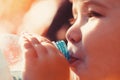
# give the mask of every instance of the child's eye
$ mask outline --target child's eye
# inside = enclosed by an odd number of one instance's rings
[[[87,15],[89,18],[94,17],[103,17],[103,15],[99,13],[94,11],[90,11]]]

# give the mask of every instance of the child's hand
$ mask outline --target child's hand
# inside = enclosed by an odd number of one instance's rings
[[[69,69],[69,65],[65,58],[64,57],[55,47],[49,40],[40,36],[33,34],[27,34],[22,37],[21,38],[21,43],[22,51],[25,55],[25,71],[23,76],[23,80],[69,80],[70,73]]]

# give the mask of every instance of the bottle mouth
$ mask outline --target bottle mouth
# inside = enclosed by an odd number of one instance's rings
[[[67,48],[67,46],[64,40],[60,40],[56,42],[53,42],[53,43],[57,48],[57,49],[61,51],[62,54],[63,52],[63,54],[68,61],[70,58],[69,52]]]

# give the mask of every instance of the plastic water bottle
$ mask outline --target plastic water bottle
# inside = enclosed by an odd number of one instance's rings
[[[7,68],[5,69],[9,71],[9,73],[4,74],[3,78],[4,76],[6,78],[11,76],[13,78],[11,79],[0,79],[1,80],[22,80],[22,71],[21,70],[23,69],[24,65],[24,59],[22,59],[22,57],[20,56],[22,56],[20,47],[18,43],[19,39],[19,36],[12,34],[0,34],[0,48],[2,52],[1,56],[0,54],[0,60],[2,57],[2,59],[4,62],[1,63],[5,64],[7,65],[6,66]],[[1,71],[0,74],[5,73],[5,71],[0,70]],[[3,57],[6,61],[6,63],[5,62],[4,60],[3,60]]]
[[[12,78],[10,74],[10,73],[7,62],[1,50],[0,51],[0,80],[12,80]]]

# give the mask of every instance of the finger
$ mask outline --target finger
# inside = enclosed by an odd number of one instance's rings
[[[26,56],[25,57],[30,59],[34,58],[38,57],[37,56],[36,52],[34,48],[28,39],[24,36],[20,37],[20,43],[22,54]]]
[[[51,43],[51,41],[45,37],[43,37],[39,35],[36,34],[35,37],[40,41],[38,42],[42,42]]]
[[[52,43],[43,42],[41,43],[46,49],[46,50],[49,54],[50,55],[56,55],[59,51],[57,49]]]
[[[45,47],[41,44],[35,44],[34,47],[39,58],[41,60],[47,56],[48,56],[48,52],[46,48],[47,47]]]
[[[50,40],[45,37],[39,36],[41,35],[36,34],[32,33],[34,34],[26,33],[24,34],[26,35],[28,39],[33,41],[33,45],[34,43],[34,42],[38,44],[44,42],[49,43],[53,45],[54,45]]]
[[[37,39],[33,34],[25,33],[24,34],[24,35],[29,41],[32,45],[39,44],[40,43]]]
[[[48,55],[51,55],[51,56],[54,55],[54,57],[58,50],[55,48],[55,46],[53,46],[53,43],[51,41],[44,37],[40,36],[36,34],[31,34],[31,35],[29,35],[29,39],[31,40],[32,43],[34,48],[34,47],[37,53],[37,54],[39,56],[40,59],[44,58],[44,57],[47,57]],[[55,53],[55,54],[54,53]],[[57,55],[58,55],[58,54]]]
[[[33,47],[38,57],[42,59],[45,55],[46,57],[47,51],[45,47],[44,47],[38,39],[39,36],[37,36],[34,34],[27,34],[25,35],[26,37],[29,41]]]

